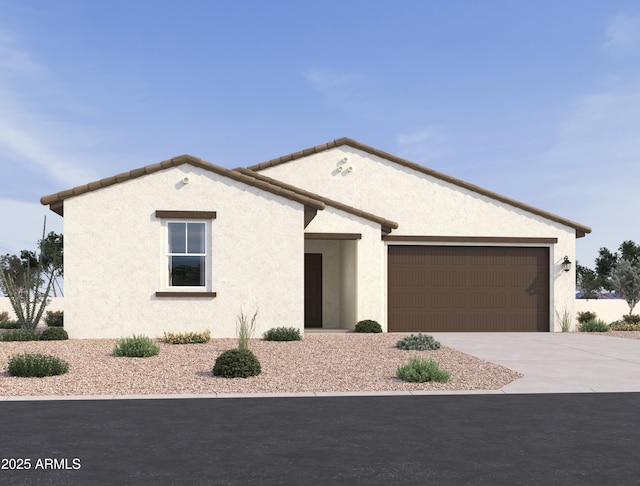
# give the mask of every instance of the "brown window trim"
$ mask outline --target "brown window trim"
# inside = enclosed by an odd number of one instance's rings
[[[216,219],[216,211],[192,211],[170,210],[155,210],[155,218],[163,218],[186,219]]]
[[[362,234],[358,233],[304,233],[304,239],[307,240],[357,240],[362,239]]]
[[[553,244],[558,242],[558,238],[553,238],[533,237],[529,238],[525,237],[470,237],[448,236],[411,236],[390,235],[381,237],[386,241],[411,242],[432,242],[453,243],[457,242],[470,243],[511,243],[516,244],[520,243],[529,244]]]
[[[189,297],[208,298],[212,298],[216,297],[216,292],[207,292],[185,291],[158,291],[154,293],[156,297]]]

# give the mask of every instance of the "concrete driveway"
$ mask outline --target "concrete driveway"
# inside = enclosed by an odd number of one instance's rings
[[[575,333],[429,333],[444,345],[522,373],[524,377],[504,387],[501,391],[507,393],[569,393],[592,392],[640,392],[640,340],[611,337],[606,335]]]

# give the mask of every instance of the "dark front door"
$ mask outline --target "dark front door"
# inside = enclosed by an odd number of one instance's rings
[[[322,328],[322,254],[311,253],[313,254],[305,254],[305,267],[304,271],[305,285],[305,317],[304,326],[308,328]]]

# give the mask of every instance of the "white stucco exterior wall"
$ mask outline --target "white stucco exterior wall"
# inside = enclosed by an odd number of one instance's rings
[[[185,164],[71,198],[64,201],[65,269],[65,327],[71,338],[120,338],[134,333],[157,337],[168,331],[197,331],[210,329],[212,337],[236,337],[236,318],[241,309],[250,316],[258,309],[256,338],[269,328],[280,326],[303,328],[304,313],[303,238],[303,205],[208,171]],[[216,211],[218,216],[209,223],[207,241],[210,259],[209,290],[218,293],[215,298],[156,297],[155,291],[167,291],[165,222],[155,217],[155,210]],[[181,182],[186,175],[191,181],[187,184]]]
[[[558,238],[556,244],[542,244],[550,248],[550,320],[553,324],[552,330],[560,330],[560,325],[555,316],[555,311],[575,313],[575,264],[569,272],[562,272],[560,264],[565,255],[575,263],[575,229],[477,193],[427,175],[349,146],[342,146],[265,169],[261,173],[399,223],[399,229],[392,231],[393,235],[488,237]],[[385,289],[376,289],[378,296],[386,302],[386,249],[378,241],[377,246],[382,255],[384,280],[378,281]],[[346,159],[351,171],[338,169]],[[386,324],[386,308],[380,322]],[[363,285],[358,285],[358,292],[363,291]],[[374,280],[364,279],[374,285]],[[526,243],[522,246],[537,246]],[[373,247],[367,251],[374,253]]]

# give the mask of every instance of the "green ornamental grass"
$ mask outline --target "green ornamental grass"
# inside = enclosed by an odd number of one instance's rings
[[[302,339],[302,337],[299,328],[289,327],[278,327],[267,330],[263,335],[263,339],[267,341],[298,341]]]
[[[122,357],[150,357],[158,354],[161,348],[148,337],[134,335],[130,337],[120,339],[114,348],[113,353],[115,356]]]
[[[8,366],[8,371],[11,376],[24,377],[43,377],[60,375],[68,372],[69,366],[67,362],[54,356],[40,354],[26,353],[15,355],[10,358]]]
[[[601,320],[597,319],[593,319],[585,322],[580,325],[579,330],[582,332],[606,332],[610,330],[610,329],[607,323]]]
[[[40,334],[38,331],[26,329],[15,329],[5,332],[0,335],[0,341],[38,341],[40,338]]]
[[[447,382],[450,378],[450,373],[447,371],[439,368],[439,364],[435,361],[430,359],[428,361],[419,357],[412,357],[407,365],[397,367],[397,377],[405,381],[421,383],[433,381],[438,382]]]

